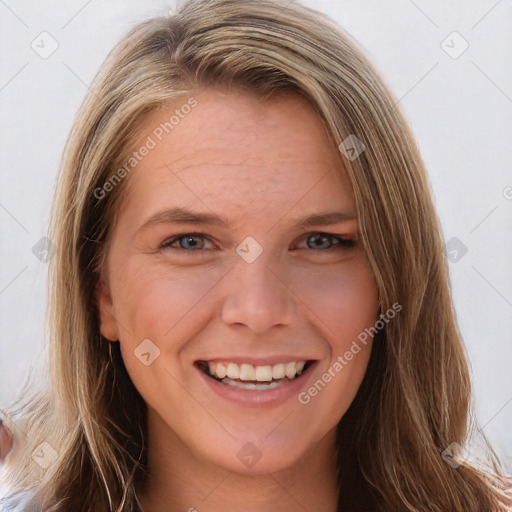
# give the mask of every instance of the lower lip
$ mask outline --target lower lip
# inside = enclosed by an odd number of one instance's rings
[[[254,390],[244,389],[225,384],[213,378],[206,375],[200,367],[195,367],[203,380],[216,394],[229,401],[247,406],[274,406],[279,405],[294,397],[296,398],[302,389],[305,388],[314,367],[318,363],[315,361],[300,375],[291,381],[280,385],[278,387],[266,390]]]

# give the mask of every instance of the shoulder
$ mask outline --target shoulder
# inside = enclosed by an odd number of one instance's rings
[[[28,493],[24,492],[25,493],[16,493],[4,496],[0,500],[0,512],[40,512],[40,510],[36,503],[35,499],[33,494]]]

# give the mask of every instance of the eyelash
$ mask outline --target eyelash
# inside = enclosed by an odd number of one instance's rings
[[[328,249],[323,249],[317,250],[311,249],[314,253],[322,255],[327,255],[327,253],[332,253],[334,248],[338,247],[338,250],[349,249],[355,245],[355,240],[341,237],[333,234],[322,232],[314,232],[304,235],[306,239],[314,235],[318,235],[322,237],[326,237],[339,242]],[[172,244],[183,238],[190,237],[204,238],[210,240],[207,236],[201,233],[186,233],[177,235],[165,241],[161,244],[160,249],[165,250],[179,250],[192,253],[200,253],[204,252],[204,249],[196,249],[188,250],[181,247],[171,247]]]

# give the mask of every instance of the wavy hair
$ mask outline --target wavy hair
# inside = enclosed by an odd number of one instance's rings
[[[512,506],[511,483],[487,441],[485,463],[453,458],[458,464],[448,464],[445,449],[465,446],[474,425],[467,357],[454,310],[442,232],[433,203],[429,181],[416,143],[393,95],[353,40],[327,16],[294,2],[263,0],[201,0],[184,2],[173,15],[153,17],[135,26],[117,44],[100,69],[78,113],[64,151],[55,192],[48,237],[57,248],[49,263],[48,321],[50,386],[11,412],[14,419],[22,417],[27,438],[8,463],[8,477],[14,489],[32,490],[42,511],[119,512],[139,510],[135,490],[147,473],[146,406],[123,366],[118,343],[109,343],[100,335],[95,291],[113,227],[122,206],[128,177],[99,199],[97,192],[126,160],[138,128],[146,115],[160,108],[179,104],[198,87],[234,87],[270,100],[277,94],[301,94],[320,117],[335,148],[354,133],[366,148],[354,161],[341,156],[354,192],[362,244],[376,281],[383,312],[399,302],[403,310],[376,338],[366,373],[356,397],[337,427],[339,462],[339,508],[347,511],[496,512]],[[32,454],[45,442],[54,462],[44,470],[34,462]]]

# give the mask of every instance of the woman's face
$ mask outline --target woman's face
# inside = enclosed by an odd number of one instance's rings
[[[264,103],[248,94],[205,89],[171,108],[152,113],[142,128],[140,138],[133,148],[139,161],[127,178],[128,195],[114,230],[104,272],[104,284],[98,288],[102,335],[111,340],[120,340],[122,356],[131,379],[148,406],[149,442],[171,457],[181,455],[238,472],[260,474],[290,467],[327,443],[332,451],[336,426],[354,398],[365,373],[371,347],[370,337],[366,345],[356,340],[364,330],[374,325],[378,317],[378,293],[360,241],[353,195],[336,148],[330,142],[320,120],[304,100],[294,95]]]

